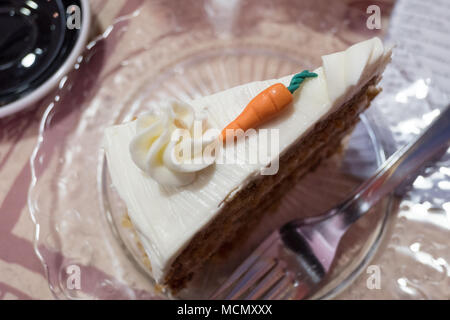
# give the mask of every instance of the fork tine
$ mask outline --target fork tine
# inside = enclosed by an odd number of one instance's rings
[[[252,300],[260,299],[263,295],[279,282],[285,277],[284,271],[278,263],[275,268],[274,268],[262,278],[260,278],[257,286],[251,291],[249,295],[245,297],[245,299]]]
[[[279,236],[278,232],[275,232],[271,235],[253,251],[249,257],[239,266],[227,280],[218,290],[217,292],[212,295],[211,299],[218,299],[224,296],[226,292],[230,290],[233,286],[240,279],[249,271],[260,258],[262,256],[267,253],[274,244],[279,240]]]
[[[231,300],[238,299],[260,280],[265,278],[266,274],[270,272],[277,266],[277,262],[272,259],[268,261],[258,261],[252,266],[235,286],[230,294],[225,298]]]
[[[273,285],[269,292],[262,298],[265,300],[274,300],[281,299],[290,291],[292,283],[292,278],[291,280],[288,276],[284,276],[280,281]]]

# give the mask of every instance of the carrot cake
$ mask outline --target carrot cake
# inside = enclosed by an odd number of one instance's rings
[[[279,79],[253,82],[190,101],[169,100],[139,116],[134,121],[106,128],[104,144],[109,171],[114,186],[127,207],[129,216],[151,265],[151,273],[156,282],[175,290],[181,289],[197,270],[225,243],[234,238],[249,221],[267,212],[293,183],[310,171],[322,160],[338,150],[342,139],[352,130],[359,118],[359,114],[369,107],[371,101],[379,92],[377,84],[385,67],[390,62],[391,50],[385,49],[380,39],[374,38],[356,44],[343,51],[321,57],[324,65],[311,72],[305,71]]]

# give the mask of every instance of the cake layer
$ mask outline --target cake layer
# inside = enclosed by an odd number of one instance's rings
[[[136,134],[136,121],[107,128],[104,143],[110,174],[115,187],[127,206],[129,215],[151,263],[153,276],[159,284],[177,278],[186,278],[187,274],[178,270],[173,264],[184,250],[191,247],[191,241],[224,215],[224,208],[233,209],[228,206],[237,194],[241,194],[262,177],[260,172],[276,158],[290,154],[292,148],[313,130],[316,124],[342,108],[344,104],[360,93],[370,80],[379,76],[390,58],[390,51],[385,51],[380,40],[375,38],[350,47],[347,51],[323,57],[323,66],[314,71],[319,76],[305,82],[295,94],[292,106],[282,114],[258,129],[279,129],[279,153],[275,154],[266,163],[249,163],[244,161],[233,163],[216,164],[200,171],[192,183],[183,187],[170,187],[160,184],[138,168],[134,162],[128,150],[131,142]],[[287,86],[293,76],[288,76],[280,79],[254,82],[188,102],[196,110],[206,113],[211,126],[221,130],[237,116],[253,97],[271,85],[280,82]],[[250,148],[258,145],[251,141],[259,138],[257,133],[248,138]],[[193,264],[183,258],[183,268],[190,271]],[[269,176],[275,184],[281,181],[281,176]],[[258,202],[251,192],[247,194],[249,201]],[[173,276],[176,272],[180,272],[180,276]],[[285,169],[280,166],[280,171]]]

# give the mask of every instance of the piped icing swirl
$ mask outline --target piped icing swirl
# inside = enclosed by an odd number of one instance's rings
[[[215,162],[214,150],[218,135],[218,131],[210,130],[206,112],[196,112],[188,103],[177,100],[170,100],[165,102],[157,108],[138,117],[136,121],[136,136],[132,139],[129,148],[133,162],[142,170],[162,185],[178,187],[188,185],[195,180],[196,172],[203,170]]]

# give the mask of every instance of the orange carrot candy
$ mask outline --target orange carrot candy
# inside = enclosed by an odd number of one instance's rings
[[[289,86],[287,87],[281,83],[275,84],[266,89],[253,98],[238,117],[224,128],[221,134],[221,139],[226,141],[225,137],[229,136],[235,137],[234,131],[240,129],[245,131],[252,128],[256,128],[262,124],[273,118],[292,102],[293,98],[293,94],[300,86],[303,81],[307,78],[317,77],[317,73],[312,73],[306,70],[293,77]]]

